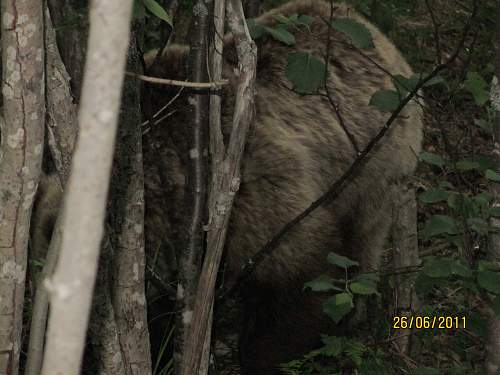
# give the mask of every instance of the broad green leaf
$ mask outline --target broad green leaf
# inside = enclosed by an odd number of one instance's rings
[[[320,275],[320,276],[313,280],[304,284],[304,288],[309,288],[313,291],[318,292],[334,290],[338,291],[342,291],[343,290],[339,288],[335,286],[334,287],[333,280],[330,276],[326,275]]]
[[[445,215],[433,215],[430,219],[426,221],[425,226],[422,232],[423,236],[427,238],[443,234],[457,234],[457,226],[455,221],[452,217]]]
[[[495,217],[500,217],[500,207],[490,207],[488,211],[489,215]]]
[[[330,298],[323,303],[323,310],[335,323],[339,323],[343,317],[347,315],[353,308],[352,295],[345,293],[340,293]]]
[[[480,165],[478,162],[467,160],[461,160],[456,163],[456,166],[457,170],[462,171],[480,170]]]
[[[479,270],[477,276],[478,284],[483,288],[488,291],[492,293],[499,294],[500,292],[500,275],[495,272],[486,270]]]
[[[136,18],[140,19],[144,18],[145,14],[145,8],[144,4],[142,0],[134,0],[133,7],[133,17]]]
[[[330,253],[329,253],[327,257],[327,261],[331,264],[344,268],[348,268],[352,266],[357,266],[360,264],[356,261],[354,261],[344,256],[332,252]]]
[[[492,310],[493,310],[496,315],[496,316],[500,316],[500,297],[498,296],[496,296],[491,302],[490,306]]]
[[[500,174],[490,169],[487,169],[485,173],[485,177],[490,180],[496,182],[500,182]]]
[[[469,267],[461,262],[457,260],[451,263],[451,270],[452,274],[466,278],[470,278],[474,275],[473,274]]]
[[[371,34],[369,30],[364,25],[353,19],[349,18],[338,18],[331,22],[332,27],[346,35],[358,48],[364,49],[369,48],[373,48],[373,43]]]
[[[468,227],[477,233],[481,235],[485,235],[488,234],[490,227],[488,221],[482,218],[474,217],[473,218],[469,218],[467,219],[467,223]]]
[[[444,78],[441,76],[438,75],[432,78],[423,85],[423,87],[428,87],[433,86],[439,84],[445,83],[446,82]]]
[[[449,193],[446,191],[442,189],[436,188],[431,188],[424,192],[419,195],[419,201],[423,203],[435,203],[445,201],[447,200]]]
[[[255,19],[247,19],[247,25],[249,29],[250,35],[254,40],[261,38],[265,33],[266,32],[266,28],[260,24],[255,21]]]
[[[484,79],[476,72],[468,72],[466,79],[464,82],[464,88],[472,94],[474,98],[475,103],[480,106],[484,105],[489,99],[488,85]]]
[[[445,164],[445,162],[441,155],[440,155],[433,153],[426,152],[422,152],[420,155],[420,159],[428,164],[434,165],[439,167],[443,167]]]
[[[352,293],[357,294],[363,295],[367,295],[376,294],[377,292],[377,285],[374,283],[368,280],[357,280],[359,281],[354,281],[350,283],[349,282],[349,287]]]
[[[325,67],[324,63],[309,53],[305,52],[296,52],[288,55],[288,61],[285,72],[286,77],[291,81],[296,91],[302,94],[313,93],[319,91],[317,90],[325,85]]]
[[[300,15],[299,17],[298,15],[297,23],[302,24],[308,26],[312,24],[315,18],[307,15]]]
[[[448,259],[432,258],[424,263],[423,269],[423,273],[428,276],[434,278],[445,278],[449,277],[452,273],[452,268],[451,266],[452,262]]]
[[[172,20],[170,16],[160,4],[155,0],[142,0],[145,6],[152,14],[168,23],[168,24],[172,26]]]
[[[284,27],[280,27],[274,28],[265,27],[265,31],[271,35],[274,39],[283,43],[287,45],[294,45],[295,43],[295,39],[294,35],[287,31]]]
[[[379,90],[373,94],[370,100],[369,104],[376,107],[381,110],[385,111],[392,112],[397,109],[400,103],[400,94],[393,90]]]

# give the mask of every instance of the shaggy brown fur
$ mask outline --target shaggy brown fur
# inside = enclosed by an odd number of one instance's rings
[[[362,271],[375,268],[390,225],[390,204],[393,184],[414,171],[422,137],[422,113],[418,104],[412,102],[407,106],[385,139],[350,185],[333,204],[318,209],[287,236],[281,244],[256,270],[253,282],[245,293],[247,314],[251,316],[244,335],[241,350],[244,374],[274,374],[277,365],[302,354],[313,347],[325,325],[319,297],[302,292],[303,283],[332,270],[325,260],[328,252],[333,251],[360,260]],[[309,30],[293,31],[297,44],[288,47],[268,37],[259,42],[259,62],[257,78],[256,118],[247,142],[242,169],[242,181],[232,214],[226,252],[226,277],[235,277],[243,264],[261,248],[278,230],[319,197],[349,168],[356,154],[327,99],[319,96],[299,96],[289,89],[290,85],[284,74],[288,53],[305,50],[324,61],[330,5],[320,0],[298,0],[284,5],[261,16],[256,22],[269,26],[275,26],[274,14],[307,14],[316,18]],[[345,123],[361,148],[365,147],[385,123],[389,115],[368,105],[371,95],[381,89],[394,89],[389,76],[360,54],[340,32],[331,31],[332,49],[330,53],[328,85],[341,111]],[[181,109],[187,104],[186,95],[173,105],[177,111],[163,124],[153,128],[147,137],[153,146],[146,156],[156,177],[163,170],[164,183],[148,189],[148,220],[165,220],[164,225],[172,229],[172,222],[178,223],[182,214],[181,200],[184,181],[183,157],[186,153],[184,128],[185,116]],[[362,52],[392,74],[412,75],[412,71],[393,44],[372,25],[346,5],[335,5],[334,17],[350,17],[364,24],[371,32],[376,48]],[[172,46],[166,52],[164,77],[184,80],[186,47]],[[234,96],[232,87],[223,92],[223,124],[229,127]],[[224,73],[234,83],[234,62],[231,40],[227,37],[225,53],[227,67]],[[163,92],[163,104],[179,89],[170,88]],[[176,200],[161,206],[157,204],[157,197],[171,197]]]

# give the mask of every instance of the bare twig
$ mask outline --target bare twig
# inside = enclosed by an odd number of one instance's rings
[[[218,81],[214,82],[196,82],[182,81],[153,77],[134,73],[130,72],[126,72],[126,75],[142,80],[142,81],[159,84],[195,88],[210,88],[217,89],[223,86],[228,84],[228,80],[222,79]]]

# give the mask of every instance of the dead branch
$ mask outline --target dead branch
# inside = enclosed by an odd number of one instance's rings
[[[186,362],[190,365],[182,375],[198,374],[202,359],[203,348],[210,333],[215,284],[224,246],[232,205],[240,183],[240,166],[243,154],[247,132],[255,114],[254,102],[257,54],[257,49],[250,36],[244,17],[241,1],[237,0],[229,0],[226,5],[228,25],[234,37],[239,63],[239,85],[237,89],[236,100],[233,117],[233,124],[228,146],[225,151],[221,135],[220,126],[215,132],[211,139],[214,156],[214,166],[219,168],[213,172],[210,203],[210,219],[208,237],[208,245],[199,282],[191,324],[185,353]],[[219,115],[215,112],[213,116],[214,124],[220,125],[220,120],[214,117]],[[214,68],[219,69],[217,60]]]

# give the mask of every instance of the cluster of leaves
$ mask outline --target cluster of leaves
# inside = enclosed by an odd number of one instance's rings
[[[327,260],[330,264],[343,269],[345,276],[343,279],[334,278],[328,275],[321,275],[317,278],[305,284],[305,288],[309,288],[315,292],[323,292],[332,291],[339,292],[326,300],[323,305],[324,312],[337,324],[348,314],[351,312],[354,306],[354,295],[370,295],[377,294],[377,285],[379,278],[376,273],[370,273],[360,274],[351,279],[349,277],[349,271],[351,268],[358,267],[359,263],[346,257],[332,252],[328,255]]]
[[[316,350],[312,351],[300,359],[291,361],[285,364],[281,365],[281,370],[284,374],[291,375],[308,375],[319,374],[338,375],[343,374],[345,369],[356,369],[363,374],[368,375],[385,373],[387,368],[390,366],[384,359],[383,352],[379,349],[373,349],[367,346],[358,340],[344,337],[329,336],[323,335],[322,340],[323,346]]]

